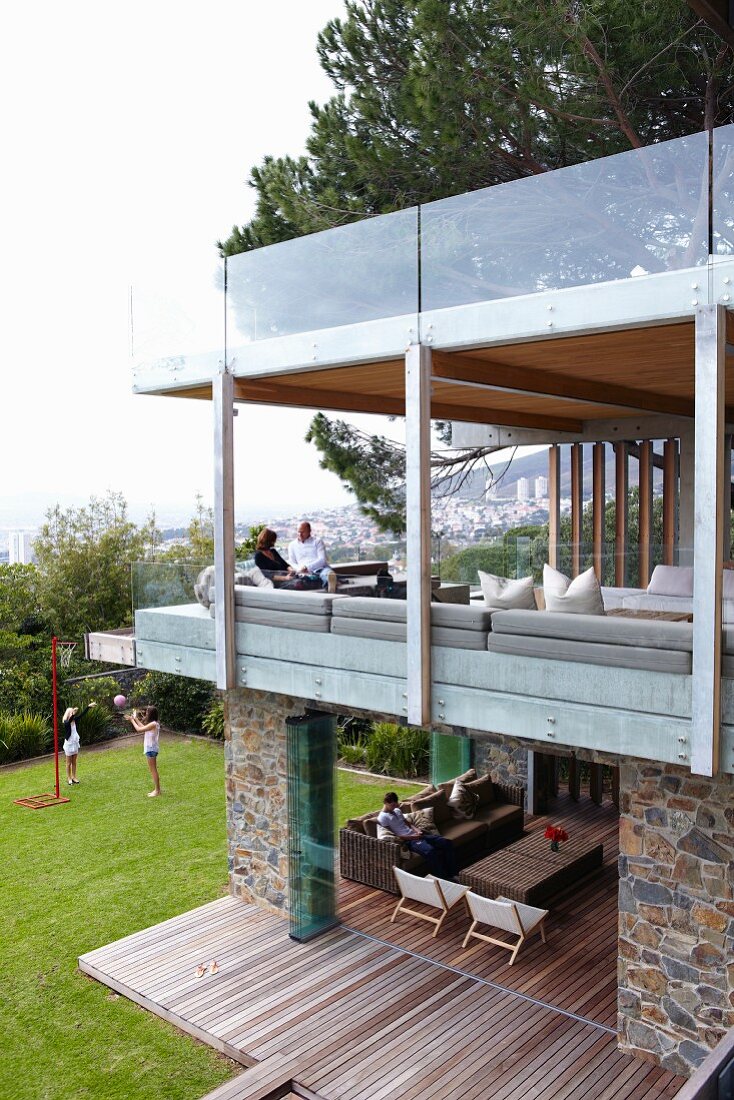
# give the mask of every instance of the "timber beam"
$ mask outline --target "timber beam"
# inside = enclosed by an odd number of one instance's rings
[[[238,379],[236,383],[236,398],[246,402],[348,412],[360,412],[401,416],[405,415],[405,402],[403,397],[336,391],[304,386],[278,385],[273,383]],[[563,432],[581,432],[583,424],[580,420],[539,413],[516,412],[511,409],[490,409],[476,404],[471,406],[431,400],[431,415],[433,419],[449,420]]]
[[[548,371],[484,361],[466,356],[434,351],[433,375],[435,379],[468,382],[498,391],[564,399],[582,403],[610,407],[614,406],[689,418],[693,418],[695,414],[693,399],[647,391],[608,382],[574,377]]]

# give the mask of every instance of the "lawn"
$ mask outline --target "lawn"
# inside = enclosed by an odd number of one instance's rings
[[[227,884],[222,746],[214,742],[175,740],[163,742],[159,764],[165,797],[148,800],[149,778],[140,746],[79,755],[79,786],[71,790],[71,804],[33,811],[12,805],[12,798],[50,790],[51,765],[47,763],[0,774],[0,865],[3,869],[0,910],[3,973],[0,979],[0,1096],[20,1100],[138,1100],[195,1100],[229,1077],[235,1068],[212,1050],[184,1036],[164,1022],[76,972],[76,956],[222,895]]]
[[[154,1016],[76,972],[76,956],[218,897],[227,890],[223,757],[221,743],[175,739],[164,741],[159,762],[165,797],[148,800],[149,778],[140,747],[117,747],[80,755],[79,786],[70,790],[71,803],[33,812],[13,805],[12,799],[52,789],[52,769],[49,762],[0,774],[0,864],[3,868],[0,911],[3,974],[0,978],[0,1096],[22,1100],[197,1100],[238,1068]],[[408,791],[420,788],[339,771],[338,822],[380,806],[382,793],[391,786]]]

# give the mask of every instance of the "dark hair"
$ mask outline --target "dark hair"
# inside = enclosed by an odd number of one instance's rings
[[[146,708],[146,721],[151,722],[151,721],[156,722],[158,721],[158,711],[156,707],[151,705]]]
[[[256,548],[258,551],[271,549],[275,544],[277,540],[277,533],[265,526],[259,533],[256,544]]]
[[[387,792],[384,797],[384,803],[398,803],[399,800],[397,794],[394,792]]]

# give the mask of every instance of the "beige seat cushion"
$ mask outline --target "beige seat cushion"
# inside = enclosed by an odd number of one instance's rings
[[[487,830],[486,824],[478,820],[474,819],[472,820],[454,820],[441,825],[441,835],[456,844],[464,844],[479,838],[485,834]]]
[[[522,807],[506,803],[495,803],[489,806],[480,806],[474,820],[485,823],[492,828],[511,824],[518,820],[523,822],[524,816]]]

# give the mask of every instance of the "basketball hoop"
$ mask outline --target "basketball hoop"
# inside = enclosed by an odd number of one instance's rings
[[[16,804],[32,809],[40,809],[70,801],[60,795],[59,774],[59,740],[58,717],[57,676],[57,666],[67,670],[77,643],[60,641],[54,636],[52,640],[52,680],[55,784],[54,794],[45,794],[14,800]]]
[[[57,641],[56,650],[56,654],[58,666],[65,670],[69,668],[73,653],[77,646],[77,642],[67,642]]]

